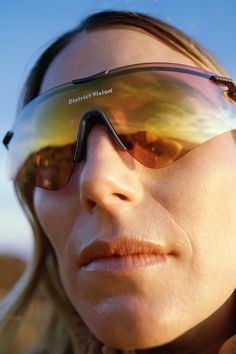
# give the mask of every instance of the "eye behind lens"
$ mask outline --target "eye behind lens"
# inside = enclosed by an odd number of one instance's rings
[[[152,133],[146,132],[136,132],[136,133],[124,135],[120,136],[121,140],[127,148],[128,152],[137,160],[145,166],[151,168],[158,168],[166,166],[176,160],[191,149],[187,146],[190,144],[172,138],[164,137],[157,136]],[[192,149],[193,148],[191,143],[190,145]]]

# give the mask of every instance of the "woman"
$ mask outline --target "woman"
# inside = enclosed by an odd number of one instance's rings
[[[236,169],[235,146],[232,132],[235,127],[235,87],[232,81],[222,78],[224,71],[202,47],[175,28],[143,14],[108,11],[91,15],[76,29],[62,36],[45,51],[29,75],[20,106],[22,113],[11,131],[5,136],[4,143],[9,148],[10,162],[16,191],[33,227],[36,246],[32,266],[2,305],[2,353],[7,353],[7,344],[12,327],[8,317],[18,315],[26,308],[35,289],[42,283],[52,304],[48,325],[36,346],[35,353],[166,353],[229,353],[235,350],[235,315],[236,243],[235,230],[236,190],[235,185]]]

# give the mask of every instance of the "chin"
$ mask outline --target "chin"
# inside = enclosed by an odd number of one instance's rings
[[[182,334],[171,332],[170,328],[167,329],[162,327],[162,328],[150,331],[145,326],[137,325],[128,329],[130,330],[125,330],[117,326],[113,326],[108,329],[110,330],[102,331],[101,328],[97,331],[92,331],[97,339],[108,347],[123,350],[137,350],[150,349],[156,347],[160,347],[173,341],[178,338]]]
[[[181,327],[179,320],[174,321],[171,317],[162,316],[165,314],[159,313],[159,316],[149,309],[145,311],[145,309],[139,310],[136,307],[136,311],[129,311],[126,307],[125,311],[120,309],[119,312],[104,312],[103,315],[95,316],[91,321],[91,317],[87,322],[87,325],[98,340],[109,347],[122,350],[145,349],[162,346],[173,341],[185,332],[185,328]]]

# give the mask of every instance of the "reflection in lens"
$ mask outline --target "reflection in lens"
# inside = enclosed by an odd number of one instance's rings
[[[147,167],[158,168],[166,166],[201,144],[218,135],[235,128],[235,107],[222,98],[222,89],[215,85],[205,78],[192,76],[188,74],[157,72],[152,71],[144,74],[133,74],[132,79],[124,77],[122,83],[117,81],[116,91],[122,91],[122,101],[115,101],[110,105],[112,121],[114,127],[123,143],[133,157]]]
[[[68,181],[72,172],[73,168],[73,157],[75,148],[75,144],[69,144],[69,145],[54,147],[47,147],[42,149],[37,152],[30,155],[18,171],[16,179],[22,182],[26,182],[30,184],[35,186],[39,186],[51,190],[55,190],[60,188],[64,186]]]
[[[128,147],[129,153],[136,158],[136,159],[147,167],[152,168],[158,168],[166,166],[185,154],[187,152],[193,149],[197,145],[190,144],[183,141],[178,141],[174,139],[159,137],[154,135],[147,132],[139,132],[134,134],[122,135],[120,137],[124,145]]]

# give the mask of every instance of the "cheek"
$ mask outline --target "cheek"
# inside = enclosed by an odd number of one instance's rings
[[[48,191],[36,187],[34,194],[34,204],[36,213],[39,221],[54,250],[58,261],[60,277],[64,287],[69,296],[75,292],[77,284],[76,272],[77,266],[77,252],[74,250],[79,247],[80,241],[77,234],[73,231],[80,225],[83,224],[81,218],[83,218],[79,204],[79,200],[78,191],[69,187],[68,187],[58,191]]]
[[[224,139],[223,136],[212,140],[211,142],[205,144],[186,155],[172,166],[172,173],[169,173],[167,187],[165,195],[161,196],[163,205],[167,208],[178,224],[184,228],[192,245],[193,252],[191,269],[192,275],[215,284],[219,281],[220,283],[230,287],[236,287],[236,172],[235,144],[228,139]]]
[[[65,195],[64,191],[49,191],[41,189],[36,187],[34,194],[34,205],[37,216],[40,223],[44,231],[52,245],[56,253],[57,257],[60,262],[63,262],[66,245],[69,236],[73,225],[74,216],[73,209],[73,203],[68,201],[68,196]]]

